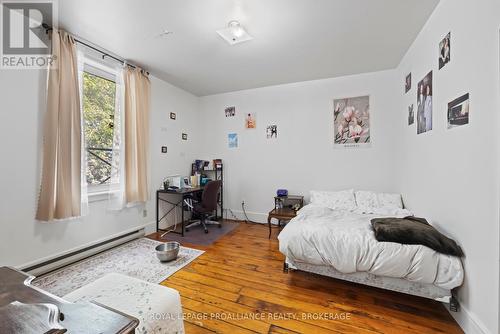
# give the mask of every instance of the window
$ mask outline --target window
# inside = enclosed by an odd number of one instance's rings
[[[85,146],[87,157],[86,176],[89,192],[102,192],[108,190],[111,179],[111,170],[113,155],[114,121],[116,106],[116,75],[96,66],[91,65],[86,62],[84,68],[82,87],[82,102],[84,123],[83,127],[85,142]]]

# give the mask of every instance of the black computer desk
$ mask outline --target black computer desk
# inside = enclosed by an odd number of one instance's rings
[[[173,190],[168,189],[168,190],[163,189],[157,190],[156,195],[156,231],[166,232],[167,230],[159,228],[160,221],[166,217],[174,210],[178,207],[182,208],[181,209],[181,232],[173,231],[171,232],[175,233],[180,234],[184,236],[185,225],[184,214],[184,210],[183,206],[184,200],[194,194],[199,193],[203,191],[203,187],[196,187],[192,188],[184,188]],[[172,206],[160,219],[159,214],[159,205],[160,201],[162,201],[171,204]],[[161,194],[177,195],[180,197],[180,201],[172,202],[166,199],[161,198]]]

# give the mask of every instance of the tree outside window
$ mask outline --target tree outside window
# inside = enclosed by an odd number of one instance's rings
[[[114,124],[116,85],[114,81],[102,77],[86,71],[83,74],[83,103],[84,125],[84,134],[86,147],[87,159],[86,176],[89,187],[109,184],[111,177],[111,170],[113,146]]]

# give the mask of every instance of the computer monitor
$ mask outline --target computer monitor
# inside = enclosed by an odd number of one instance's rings
[[[182,188],[183,186],[183,178],[179,175],[173,175],[171,176],[167,176],[166,179],[167,180],[169,181],[169,187],[173,187]]]

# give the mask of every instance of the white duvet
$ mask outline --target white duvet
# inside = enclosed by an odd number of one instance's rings
[[[392,217],[403,217],[411,215],[409,211],[402,209],[378,209],[377,213],[367,214],[335,210],[310,204],[301,209],[296,217],[290,221],[279,235],[279,251],[292,260],[317,265],[328,265],[345,274],[357,272],[368,272],[375,275],[406,279],[410,281],[431,284],[446,289],[451,289],[461,285],[463,280],[463,267],[460,259],[456,257],[438,253],[428,247],[420,245],[406,245],[389,242],[378,242],[375,238],[370,222],[371,218]]]

